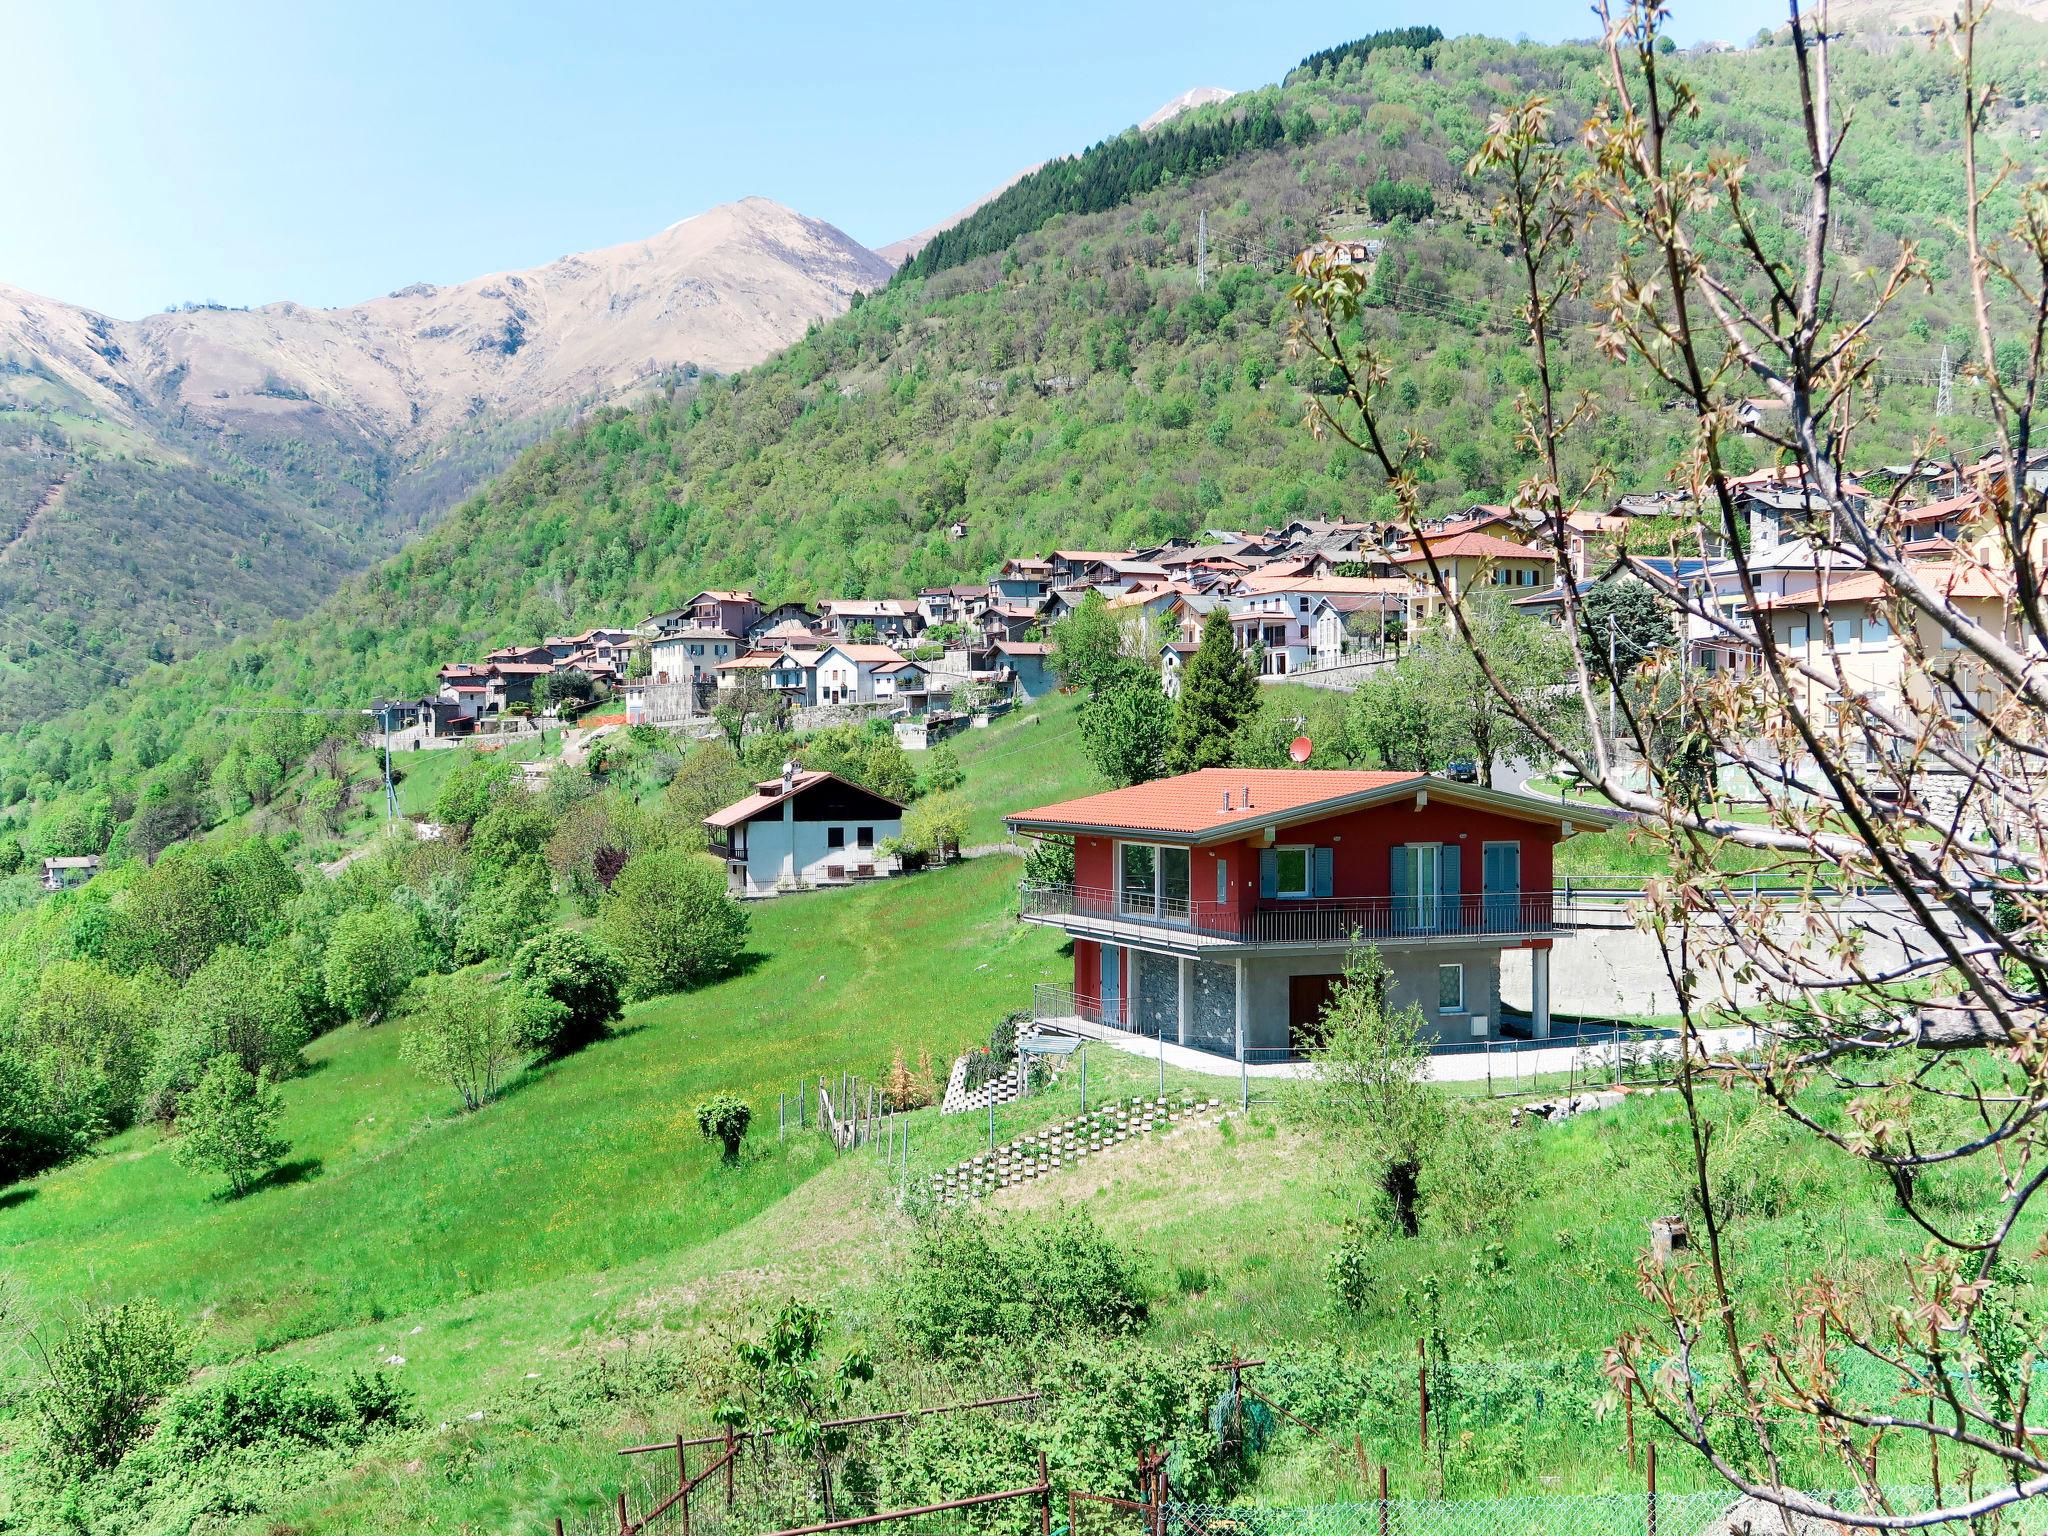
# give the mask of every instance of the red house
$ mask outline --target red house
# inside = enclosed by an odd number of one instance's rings
[[[1500,1036],[1499,954],[1514,947],[1532,950],[1531,1036],[1549,1035],[1549,953],[1559,928],[1552,903],[1552,847],[1576,829],[1607,819],[1599,813],[1412,772],[1210,769],[1012,814],[1006,820],[1013,833],[1073,841],[1075,873],[1072,885],[1023,887],[1023,919],[1064,929],[1074,940],[1074,983],[1037,999],[1040,1017],[1076,1016],[1228,1055],[1271,1059],[1309,1043],[1353,938],[1377,946],[1395,978],[1394,1002],[1417,1004],[1445,1041]]]

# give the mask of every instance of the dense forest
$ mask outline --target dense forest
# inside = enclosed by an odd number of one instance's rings
[[[1526,467],[1513,401],[1532,375],[1521,350],[1511,265],[1485,214],[1496,190],[1464,176],[1491,112],[1534,91],[1551,95],[1565,124],[1591,109],[1602,65],[1593,50],[1460,38],[1417,49],[1379,46],[1297,70],[1288,86],[1243,94],[1154,139],[1180,147],[1242,139],[1229,158],[1196,176],[1145,173],[1146,190],[1110,210],[1056,213],[998,250],[898,281],[755,371],[596,416],[537,445],[434,532],[345,587],[307,618],[106,690],[92,706],[0,739],[0,818],[34,851],[85,851],[161,796],[166,778],[202,783],[249,729],[225,704],[347,708],[427,687],[439,663],[551,631],[632,620],[708,585],[750,585],[770,600],[892,592],[985,574],[1006,555],[1058,545],[1126,545],[1304,517],[1383,515],[1383,498],[1360,464],[1302,428],[1307,393],[1326,386],[1286,351],[1288,264],[1318,234],[1370,232],[1381,241],[1364,323],[1388,346],[1405,415],[1433,440],[1428,493],[1437,510],[1502,497]],[[1893,360],[1857,453],[1875,463],[1900,457],[1932,423],[1933,374],[1944,346],[1968,356],[1954,234],[1961,186],[1952,169],[1960,93],[1944,57],[1882,43],[1838,51],[1837,93],[1857,121],[1840,166],[1839,248],[1853,264],[1884,264],[1909,234],[1932,264],[1933,282],[1900,305],[1886,337]],[[1788,50],[1769,48],[1677,61],[1701,95],[1685,141],[1698,153],[1743,153],[1766,241],[1796,234],[1798,109]],[[1598,392],[1604,408],[1570,443],[1566,473],[1632,491],[1661,484],[1687,440],[1645,379],[1604,363],[1581,324],[1562,350],[1568,387]],[[1993,130],[2019,147],[2040,118],[2039,28],[2002,20],[1979,61],[2005,84]],[[1966,381],[1951,426],[1962,452],[1978,447]],[[1208,281],[1196,276],[1196,220],[1208,215]]]

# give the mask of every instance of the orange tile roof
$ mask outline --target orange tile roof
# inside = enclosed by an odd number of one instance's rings
[[[1409,586],[1405,578],[1379,577],[1276,577],[1260,572],[1243,579],[1239,584],[1245,593],[1257,595],[1280,591],[1290,591],[1314,594],[1364,594],[1406,592]]]
[[[1458,534],[1448,538],[1425,536],[1422,541],[1438,559],[1467,558],[1513,558],[1542,560],[1554,562],[1554,557],[1547,551],[1526,546],[1482,532],[1475,531]],[[1411,553],[1394,557],[1396,564],[1421,563],[1425,557],[1423,551],[1419,549]]]
[[[1212,768],[1014,813],[1005,818],[1012,826],[1147,831],[1185,836],[1225,832],[1240,834],[1293,812],[1428,779],[1424,774],[1341,770],[1229,769]],[[1241,795],[1247,786],[1252,790],[1252,808],[1244,808]],[[1226,814],[1221,807],[1227,789],[1234,808]]]
[[[1810,591],[1766,598],[1756,605],[1763,611],[1811,608],[1827,604],[1880,601],[1893,597],[1895,588],[1878,571],[1859,570],[1847,573],[1827,575],[1820,587]],[[2010,579],[1975,567],[1949,565],[1924,567],[1913,572],[1938,595],[1948,599],[1999,600],[2011,596]]]

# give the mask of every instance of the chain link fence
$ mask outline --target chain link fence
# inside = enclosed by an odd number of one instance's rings
[[[1490,1500],[1389,1500],[1292,1506],[1167,1504],[1161,1513],[1165,1536],[1510,1536],[1718,1536],[1753,1525],[1758,1536],[1782,1536],[1786,1529],[1776,1512],[1752,1503],[1730,1521],[1738,1497],[1728,1490],[1674,1494],[1626,1493],[1510,1497]],[[1972,1525],[1961,1522],[1929,1528],[1943,1536],[2038,1536],[2048,1529],[2048,1499],[2035,1499]],[[1798,1536],[1838,1531],[1841,1536],[1874,1536],[1879,1528],[1847,1524],[1837,1527],[1795,1517],[1790,1528]],[[1935,1508],[1931,1487],[1886,1490],[1895,1511]],[[1815,1495],[1844,1510],[1868,1507],[1858,1492],[1837,1491]]]

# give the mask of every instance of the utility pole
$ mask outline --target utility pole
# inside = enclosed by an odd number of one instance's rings
[[[1935,406],[1936,419],[1944,418],[1953,413],[1952,369],[1949,348],[1945,345],[1941,355]]]
[[[1208,243],[1207,238],[1206,209],[1198,213],[1198,290],[1206,287],[1206,274]]]

